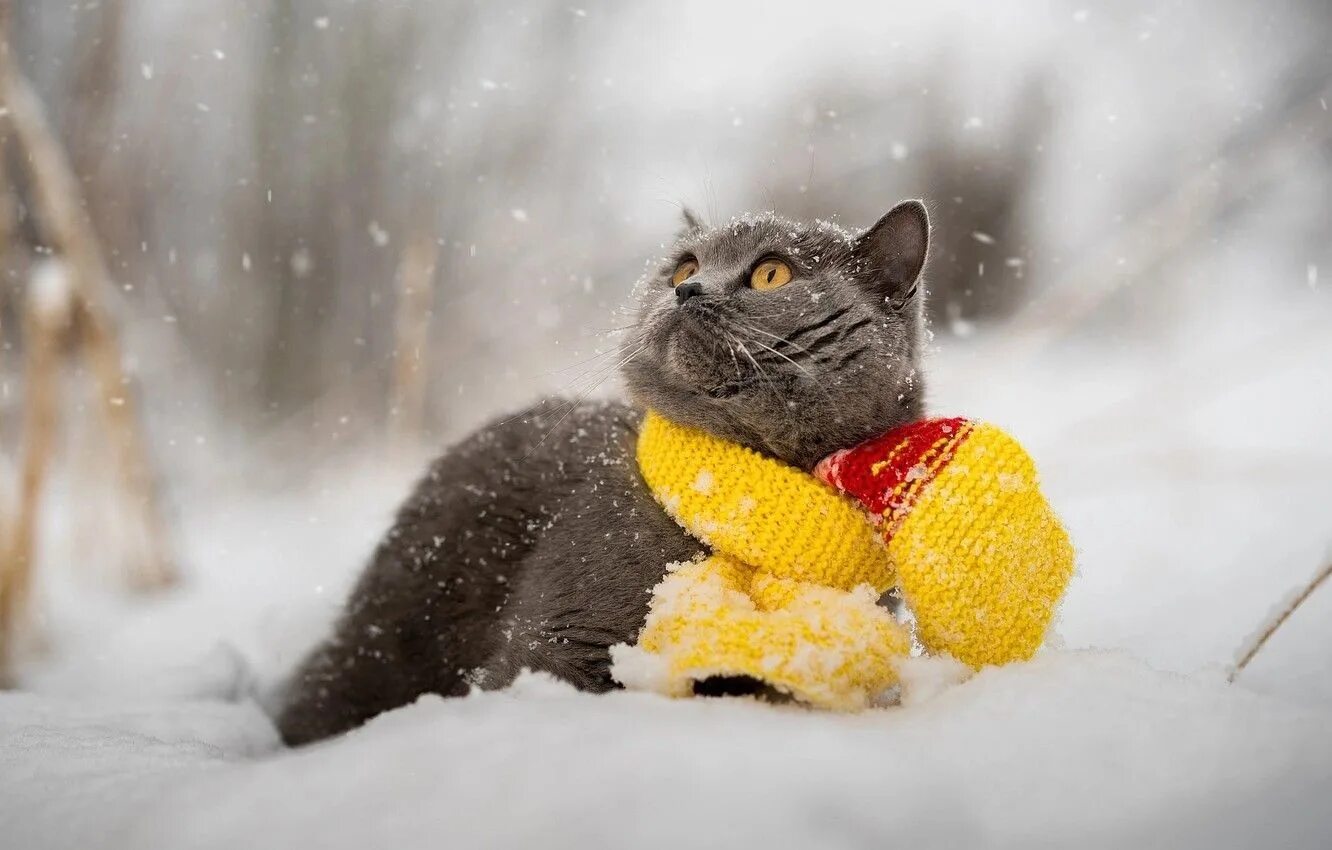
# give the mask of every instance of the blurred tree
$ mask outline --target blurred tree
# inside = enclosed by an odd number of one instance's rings
[[[395,182],[389,168],[398,160],[392,148],[395,119],[402,111],[403,78],[416,59],[414,37],[419,25],[410,9],[389,10],[359,4],[346,10],[332,35],[316,24],[329,13],[322,4],[278,0],[269,6],[264,27],[253,119],[255,172],[244,198],[250,211],[233,235],[253,261],[271,301],[260,338],[263,355],[258,367],[260,397],[268,409],[284,410],[310,402],[337,383],[354,379],[364,368],[380,369],[375,356],[391,336],[377,299],[392,278],[396,257],[384,249],[406,214],[393,206]]]
[[[1014,100],[1011,113],[986,132],[963,132],[955,101],[933,80],[899,81],[887,91],[847,88],[839,83],[826,84],[801,113],[788,114],[777,138],[808,136],[809,176],[803,184],[778,183],[757,178],[754,202],[798,218],[838,216],[841,221],[866,226],[902,197],[921,197],[929,204],[933,234],[928,273],[929,312],[936,328],[961,328],[970,320],[995,320],[1011,314],[1030,292],[1029,263],[1034,226],[1030,218],[1031,196],[1039,175],[1039,155],[1051,122],[1052,110],[1042,77],[1029,79]],[[795,161],[779,166],[779,173],[797,171]]]

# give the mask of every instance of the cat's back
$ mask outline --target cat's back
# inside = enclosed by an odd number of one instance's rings
[[[643,413],[624,402],[575,402],[549,398],[520,413],[493,421],[439,457],[404,506],[352,599],[352,612],[360,600],[373,609],[388,601],[378,619],[415,623],[414,631],[442,640],[451,662],[490,670],[479,682],[492,687],[505,683],[522,667],[558,671],[582,686],[606,685],[605,650],[609,643],[629,639],[646,612],[647,591],[660,580],[666,564],[692,557],[700,548],[655,502],[638,472],[634,449]],[[551,668],[557,658],[547,649],[533,653],[529,648],[591,631],[607,636],[594,642],[596,658],[576,667],[591,668],[591,674]]]
[[[353,590],[334,634],[311,654],[289,683],[277,721],[285,740],[292,743],[314,740],[350,728],[379,712],[409,702],[423,692],[463,695],[472,681],[495,686],[510,680],[520,667],[551,670],[551,658],[518,652],[517,635],[531,629],[563,628],[562,607],[548,608],[547,603],[589,593],[603,597],[577,603],[596,624],[609,621],[603,605],[621,614],[628,605],[635,609],[602,644],[631,638],[630,620],[641,622],[646,595],[667,562],[659,557],[634,558],[638,528],[648,532],[640,539],[677,538],[672,550],[685,546],[681,531],[656,507],[638,475],[633,450],[642,413],[623,403],[548,399],[517,414],[493,420],[447,450],[431,464],[401,508]],[[582,679],[606,682],[604,645]],[[601,564],[651,563],[650,576],[599,568]]]
[[[579,401],[551,396],[520,412],[490,421],[444,453],[430,466],[414,497],[428,500],[445,495],[445,490],[468,494],[493,503],[536,496],[558,497],[578,492],[582,485],[602,479],[632,477],[634,445],[643,413],[620,401]]]
[[[642,414],[626,403],[611,401],[588,402],[549,397],[520,412],[490,421],[434,459],[398,512],[366,577],[380,571],[448,569],[471,574],[520,557],[539,544],[547,533],[580,508],[570,502],[595,503],[595,495],[611,491],[636,492],[640,487],[633,450]]]

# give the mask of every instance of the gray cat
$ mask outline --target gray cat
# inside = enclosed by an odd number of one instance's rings
[[[288,684],[277,722],[284,740],[294,745],[337,734],[426,693],[460,696],[472,687],[503,688],[524,668],[547,672],[591,692],[612,690],[608,647],[635,639],[647,612],[648,596],[671,562],[689,559],[704,549],[660,509],[641,481],[633,455],[637,428],[645,407],[807,470],[827,454],[920,417],[923,386],[918,369],[923,337],[922,296],[918,284],[927,253],[929,225],[922,203],[902,202],[858,237],[828,223],[799,224],[768,215],[744,217],[720,228],[707,228],[686,212],[686,228],[660,266],[640,287],[637,322],[624,341],[622,370],[633,402],[571,404],[553,399],[480,429],[435,461],[400,511],[354,590],[332,637],[312,653]],[[755,693],[758,683],[721,679],[698,684],[700,694]]]

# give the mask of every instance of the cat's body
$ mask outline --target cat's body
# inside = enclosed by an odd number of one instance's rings
[[[630,638],[646,614],[649,592],[669,563],[693,557],[702,547],[661,511],[641,482],[632,456],[640,412],[622,403],[585,403],[574,407],[554,400],[480,430],[434,462],[398,514],[354,592],[334,637],[309,660],[281,717],[282,734],[292,744],[335,734],[427,692],[461,696],[473,684],[488,688],[506,686],[522,668],[547,671],[591,692],[611,689],[608,646]]]
[[[915,418],[920,414],[920,301],[916,289],[929,235],[923,206],[902,204],[858,238],[826,225],[802,226],[771,217],[745,220],[714,231],[692,224],[641,294],[639,321],[626,342],[625,378],[637,405],[546,403],[483,428],[436,460],[403,507],[360,580],[331,639],[315,650],[289,684],[277,725],[287,743],[298,744],[336,734],[425,693],[462,695],[473,685],[502,688],[523,669],[546,671],[590,692],[611,689],[609,646],[635,640],[652,590],[671,563],[691,558],[704,549],[660,509],[640,478],[633,446],[644,406],[808,470],[822,456]]]

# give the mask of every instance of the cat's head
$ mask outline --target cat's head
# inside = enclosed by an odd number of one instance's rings
[[[923,337],[923,291],[919,284],[928,249],[929,225],[924,205],[908,200],[893,209],[861,235],[827,223],[800,224],[769,215],[743,217],[721,227],[708,228],[686,213],[686,228],[661,264],[642,282],[636,324],[623,343],[625,381],[635,400],[669,417],[809,470],[822,457],[920,417],[924,386],[919,366]]]

